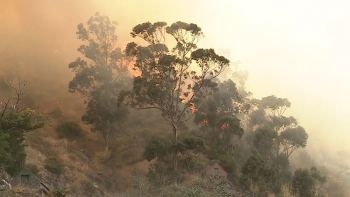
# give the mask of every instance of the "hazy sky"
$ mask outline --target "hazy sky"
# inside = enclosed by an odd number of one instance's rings
[[[8,43],[0,45],[0,51],[8,50],[8,46],[12,46],[11,51],[16,49],[16,42],[21,46],[26,39],[42,41],[43,46],[32,46],[46,48],[60,55],[63,64],[61,69],[67,69],[67,64],[76,57],[76,49],[79,43],[76,39],[75,31],[78,23],[84,23],[97,11],[108,16],[119,23],[117,32],[119,37],[121,46],[132,40],[129,34],[131,28],[140,23],[148,21],[165,21],[169,23],[180,21],[197,23],[203,30],[205,37],[200,43],[199,47],[211,47],[217,49],[229,49],[231,61],[241,60],[240,69],[249,71],[248,89],[258,98],[274,94],[279,97],[287,98],[293,103],[289,114],[295,116],[309,134],[311,148],[317,142],[321,142],[323,146],[339,149],[341,142],[348,142],[350,138],[349,130],[350,102],[349,76],[350,52],[350,14],[348,1],[309,1],[305,0],[285,1],[243,0],[239,1],[231,0],[171,0],[75,0],[45,1],[33,0],[29,1],[18,0],[0,2],[0,43]],[[15,34],[28,36],[22,39],[8,40]]]

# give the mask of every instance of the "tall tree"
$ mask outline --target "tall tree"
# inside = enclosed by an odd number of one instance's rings
[[[250,123],[251,128],[254,128],[254,136],[253,145],[261,155],[267,163],[273,167],[277,175],[277,178],[273,190],[276,194],[281,192],[282,185],[288,183],[292,177],[292,172],[290,171],[289,160],[290,155],[298,148],[304,148],[307,143],[308,136],[303,127],[299,126],[296,119],[290,115],[290,117],[284,116],[285,111],[292,105],[286,98],[279,98],[273,95],[271,96],[264,97],[260,100],[252,100],[254,110],[250,114]]]
[[[217,55],[213,49],[197,49],[197,42],[203,37],[203,33],[200,27],[195,24],[190,24],[182,22],[176,22],[169,26],[164,22],[159,22],[153,23],[148,22],[137,25],[133,28],[131,34],[132,37],[138,37],[146,41],[147,46],[143,46],[139,45],[134,42],[128,44],[126,48],[126,53],[134,59],[135,70],[140,74],[134,78],[134,85],[129,95],[129,102],[131,106],[140,109],[149,109],[154,108],[159,110],[164,120],[172,126],[173,135],[176,142],[179,134],[179,125],[189,120],[199,107],[206,96],[216,90],[217,84],[213,81],[229,64],[229,60],[222,56]],[[165,42],[166,35],[169,35],[175,39],[176,44],[170,51]],[[177,171],[177,156],[174,152],[174,170]]]
[[[76,33],[79,39],[87,43],[80,46],[78,50],[86,59],[80,57],[69,64],[69,68],[75,73],[75,77],[69,82],[69,92],[77,92],[84,96],[87,105],[86,112],[82,117],[82,121],[86,124],[92,125],[91,130],[99,132],[103,138],[105,145],[105,151],[109,151],[109,144],[114,135],[120,131],[122,124],[125,120],[129,112],[127,107],[123,105],[118,106],[118,95],[121,90],[127,88],[132,79],[128,74],[128,70],[120,48],[116,48],[117,40],[117,35],[115,34],[116,22],[111,22],[109,18],[98,13],[88,20],[86,29],[82,23],[78,25]]]

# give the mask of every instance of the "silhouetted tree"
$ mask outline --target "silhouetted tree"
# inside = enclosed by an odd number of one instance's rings
[[[108,151],[110,141],[116,133],[120,132],[122,124],[125,120],[129,112],[128,108],[124,105],[118,105],[118,95],[121,90],[126,88],[131,81],[131,77],[129,77],[127,67],[120,48],[116,48],[117,39],[117,35],[115,34],[116,22],[111,22],[107,16],[103,16],[97,13],[88,20],[86,29],[83,24],[78,24],[77,38],[87,43],[80,46],[78,50],[81,54],[85,56],[85,60],[81,57],[69,64],[69,68],[75,73],[75,77],[69,82],[69,92],[77,92],[84,96],[87,104],[86,112],[82,117],[83,122],[92,126],[91,130],[99,132],[103,138],[105,145],[105,151]]]
[[[134,85],[132,90],[129,95],[129,104],[138,109],[149,109],[154,108],[159,110],[163,118],[172,126],[174,139],[176,141],[179,134],[179,125],[189,120],[201,104],[205,97],[213,92],[217,87],[217,83],[213,81],[229,64],[229,60],[222,56],[217,55],[213,49],[197,49],[197,43],[203,36],[202,29],[195,24],[189,24],[182,22],[176,22],[169,26],[164,22],[159,22],[153,23],[147,22],[137,25],[132,29],[131,36],[141,38],[149,45],[145,46],[139,45],[134,42],[128,44],[126,48],[126,52],[135,62],[135,71],[139,73],[139,76],[134,77]],[[166,46],[165,42],[166,34],[171,36],[176,40],[176,44],[171,50]],[[174,152],[174,170],[177,171],[177,156]]]
[[[204,133],[207,142],[210,142],[211,144],[221,148],[229,153],[233,153],[234,144],[237,140],[241,138],[244,132],[240,125],[240,120],[236,116],[237,114],[244,113],[249,109],[249,105],[245,105],[242,99],[239,95],[235,84],[232,80],[228,80],[219,84],[218,91],[207,97],[199,108],[195,116],[194,121],[197,125],[201,124],[201,129]]]

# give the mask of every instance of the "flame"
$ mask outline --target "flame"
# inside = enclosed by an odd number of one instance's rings
[[[228,123],[224,123],[220,128],[222,130],[223,130],[229,127],[229,124]]]
[[[197,113],[197,110],[193,104],[191,102],[191,107],[190,108],[193,115],[196,111]]]
[[[201,122],[207,124],[208,122],[208,120],[206,119]]]
[[[181,103],[186,104],[187,103],[186,99],[180,96],[181,102]]]

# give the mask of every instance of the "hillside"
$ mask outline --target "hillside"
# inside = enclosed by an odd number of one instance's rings
[[[312,136],[295,117],[287,113],[292,107],[290,100],[273,95],[256,98],[247,88],[248,72],[239,70],[237,62],[233,62],[211,48],[202,48],[197,44],[205,35],[197,24],[177,21],[171,24],[163,22],[144,22],[129,30],[134,41],[122,46],[117,42],[116,25],[108,16],[97,13],[84,23],[78,24],[76,31],[78,41],[66,42],[78,48],[78,52],[70,52],[63,56],[56,48],[65,44],[50,41],[49,36],[23,40],[20,33],[12,35],[18,42],[18,49],[9,41],[4,42],[8,49],[0,51],[0,86],[0,179],[11,182],[19,175],[20,184],[15,186],[10,192],[31,193],[33,189],[27,174],[22,177],[21,169],[28,169],[49,188],[52,197],[110,197],[114,196],[129,197],[160,197],[259,196],[263,197],[284,196],[312,197],[317,196],[347,196],[350,183],[349,162],[350,152],[345,148],[336,154],[320,151],[328,163],[322,163],[306,149]]]

